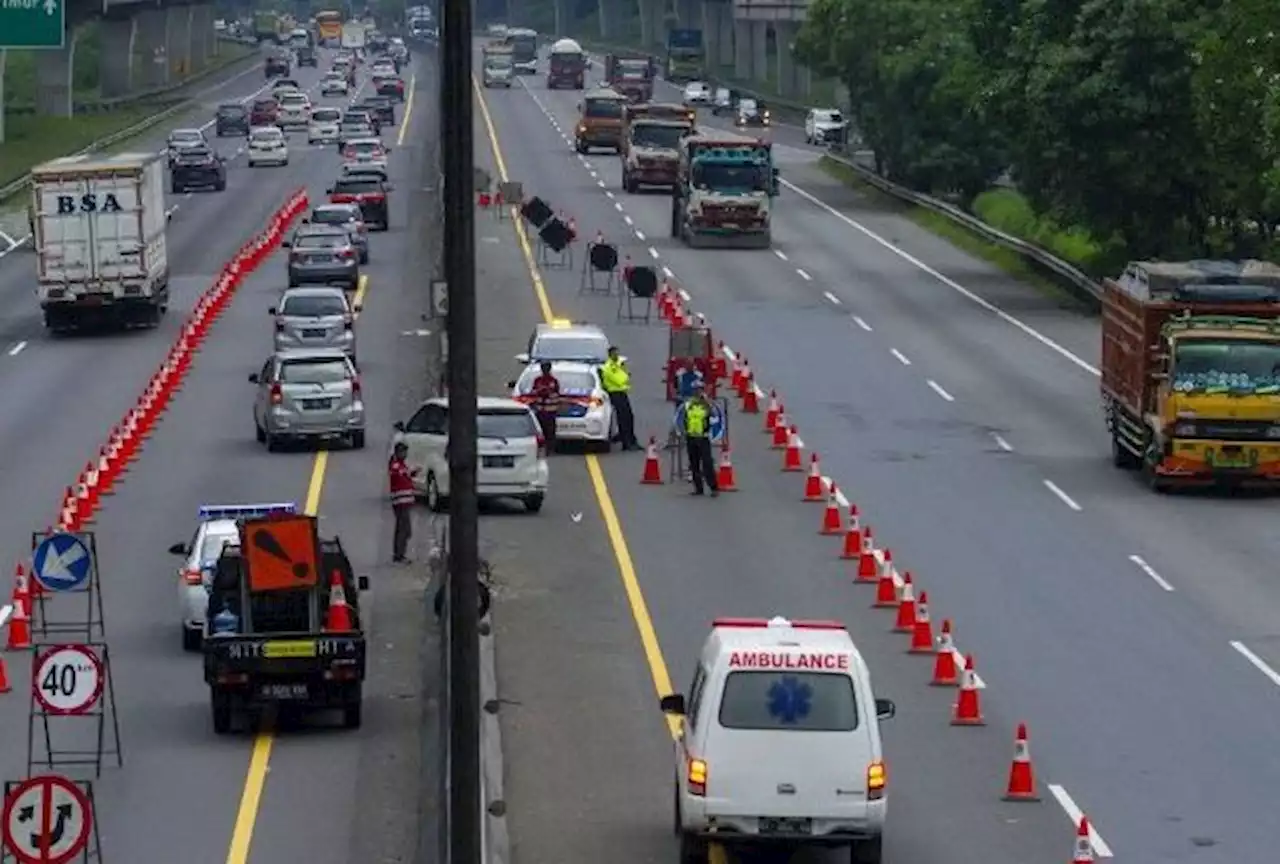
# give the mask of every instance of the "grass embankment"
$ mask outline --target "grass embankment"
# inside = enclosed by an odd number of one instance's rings
[[[1099,241],[1082,228],[1061,226],[1051,219],[1036,214],[1028,201],[1014,189],[996,188],[976,196],[968,211],[997,230],[1038,246],[1096,279],[1117,272],[1126,260],[1122,249]],[[826,173],[904,214],[916,224],[966,252],[985,261],[1018,280],[1027,282],[1058,298],[1091,302],[1015,251],[991,242],[943,215],[889,196],[867,182],[845,165],[825,156],[818,163]]]

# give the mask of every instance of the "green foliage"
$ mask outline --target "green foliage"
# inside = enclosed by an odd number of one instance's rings
[[[1269,252],[1280,215],[1280,5],[1273,0],[813,0],[796,45],[802,62],[845,83],[851,97],[851,115],[886,176],[924,191],[959,197],[983,218],[1008,231],[1048,245],[1092,272],[1129,256],[1256,255]],[[1006,190],[981,194],[1004,170],[1011,170],[1022,195]]]
[[[6,122],[6,139],[0,146],[0,186],[5,184],[27,173],[34,166],[57,156],[72,154],[95,141],[133,125],[160,109],[153,105],[120,110],[108,113],[67,118],[43,117],[32,115],[10,116]]]

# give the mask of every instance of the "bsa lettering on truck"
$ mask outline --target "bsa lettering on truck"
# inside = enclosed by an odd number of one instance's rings
[[[61,216],[77,212],[92,213],[96,212],[107,213],[114,213],[123,212],[123,208],[114,194],[109,193],[102,197],[101,202],[96,194],[90,193],[82,196],[77,200],[74,195],[57,195],[57,211]]]

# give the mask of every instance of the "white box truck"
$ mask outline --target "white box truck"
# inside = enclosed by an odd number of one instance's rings
[[[342,24],[341,47],[350,50],[364,49],[366,43],[367,29],[363,22],[351,21]]]
[[[38,293],[46,327],[57,333],[89,323],[112,323],[124,326],[157,326],[168,305],[169,269],[166,244],[165,165],[161,154],[124,153],[115,155],[82,155],[55,159],[32,170],[33,246],[37,254]]]

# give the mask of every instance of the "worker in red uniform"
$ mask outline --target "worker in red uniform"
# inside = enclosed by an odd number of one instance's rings
[[[556,419],[560,408],[561,392],[558,380],[552,373],[552,364],[546,360],[540,363],[540,373],[533,381],[530,392],[535,413],[541,426],[548,454],[555,453],[556,433]]]
[[[419,468],[410,469],[405,460],[408,450],[407,445],[403,442],[398,442],[394,445],[393,454],[388,464],[390,500],[394,516],[393,563],[409,563],[406,556],[408,543],[412,533],[412,508],[415,502],[416,496],[412,478],[419,474]]]

